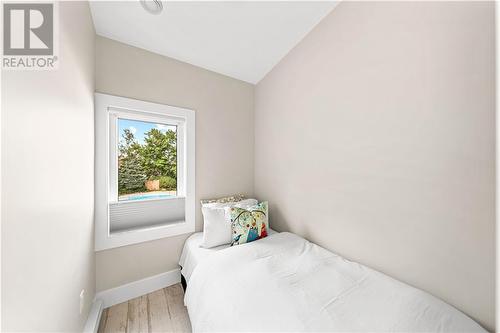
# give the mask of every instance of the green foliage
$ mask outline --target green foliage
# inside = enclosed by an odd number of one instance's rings
[[[162,133],[159,129],[154,128],[146,133],[145,144],[142,148],[141,153],[141,160],[143,169],[149,179],[159,179],[159,177],[164,176],[176,177],[177,154],[176,143],[176,135],[173,131],[169,130],[164,133]]]
[[[145,191],[145,181],[160,179],[160,188],[169,189],[176,189],[177,169],[177,160],[176,133],[170,130],[164,132],[154,128],[145,133],[145,144],[139,144],[136,140],[133,133],[129,129],[125,129],[119,147],[119,161],[118,184],[119,194],[124,194]]]
[[[169,176],[162,176],[159,178],[160,182],[160,187],[161,189],[170,190],[176,190],[177,186],[177,184],[176,179]]]
[[[122,163],[121,166],[118,179],[118,189],[120,195],[129,193],[142,192],[146,190],[145,185],[146,176],[144,175],[143,171],[139,165],[129,159],[125,159]]]
[[[140,164],[141,158],[140,153],[141,147],[135,140],[133,133],[128,129],[126,129],[123,134],[124,142],[120,142],[119,151],[119,159],[118,188],[119,194],[123,194],[142,191],[145,190],[144,180],[145,182],[146,176]]]

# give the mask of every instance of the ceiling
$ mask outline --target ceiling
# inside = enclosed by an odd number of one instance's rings
[[[160,54],[254,84],[259,81],[324,17],[338,4],[332,1],[317,2],[307,1],[301,2],[293,1],[267,2],[263,1],[247,2],[218,2],[163,1],[164,8],[161,14],[155,15],[146,12],[138,1],[91,1],[90,5],[97,34],[106,37]]]

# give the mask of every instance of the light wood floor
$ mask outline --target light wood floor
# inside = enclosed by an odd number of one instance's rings
[[[147,333],[158,332],[191,332],[191,327],[187,309],[183,303],[184,293],[181,284],[171,286],[111,307],[104,310],[101,319],[99,327],[99,333],[124,332],[130,333],[141,332]]]

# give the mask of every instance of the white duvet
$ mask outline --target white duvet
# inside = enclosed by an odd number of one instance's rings
[[[359,264],[348,261],[296,235],[289,233],[279,233],[251,243],[236,246],[216,252],[197,266],[191,276],[185,297],[192,325],[194,331],[338,331],[342,332],[365,331],[420,332],[485,332],[478,324],[453,307],[426,293]]]

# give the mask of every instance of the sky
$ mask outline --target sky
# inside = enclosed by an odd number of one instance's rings
[[[118,121],[118,125],[119,135],[120,141],[123,140],[122,135],[125,129],[130,129],[134,135],[139,144],[143,144],[144,142],[145,133],[151,129],[156,128],[164,132],[170,129],[176,132],[176,126],[166,125],[140,121],[119,118]]]

